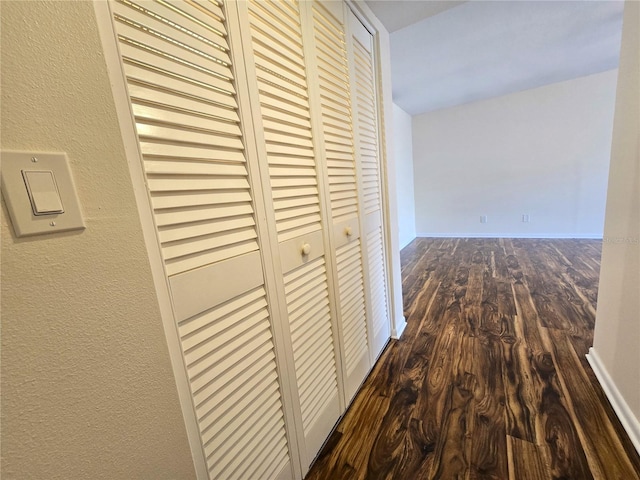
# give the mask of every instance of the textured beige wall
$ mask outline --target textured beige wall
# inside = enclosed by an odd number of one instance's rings
[[[2,28],[1,136],[3,149],[68,152],[87,227],[84,232],[15,239],[4,205],[1,218],[2,370],[2,479],[189,479],[195,476],[138,217],[91,3],[75,1],[61,2],[1,1]]]
[[[626,1],[622,40],[607,201],[594,347],[608,374],[636,419],[636,429],[640,427],[640,213],[640,2]]]

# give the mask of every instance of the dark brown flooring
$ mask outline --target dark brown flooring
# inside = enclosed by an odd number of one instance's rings
[[[307,480],[372,479],[493,479],[516,480],[559,479],[640,479],[640,460],[614,414],[585,358],[593,336],[601,242],[587,240],[433,239],[418,238],[402,251],[404,310],[409,323],[401,339],[390,343],[308,474]]]

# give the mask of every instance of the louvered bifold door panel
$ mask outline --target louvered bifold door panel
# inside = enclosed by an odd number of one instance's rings
[[[360,203],[363,213],[362,224],[363,251],[365,259],[365,277],[367,292],[368,329],[372,356],[376,357],[388,341],[390,333],[390,325],[386,261],[385,257],[382,200],[381,156],[380,151],[378,109],[378,100],[375,70],[375,50],[372,36],[352,12],[349,12],[351,74],[356,146],[356,154],[360,186]]]
[[[283,426],[284,422],[274,351],[264,287],[258,286],[202,313],[179,322],[179,331],[183,346],[187,370],[190,380],[208,468],[212,479],[278,478],[289,463],[287,443]]]
[[[348,402],[353,397],[369,372],[371,365],[368,340],[364,288],[364,281],[360,240],[359,238],[339,248],[336,253],[336,261],[337,265],[343,342],[344,346],[344,359],[347,377],[346,393]]]
[[[321,229],[318,183],[312,138],[309,105],[299,12],[295,3],[258,1],[249,1],[252,42],[259,87],[260,103],[278,234],[278,241],[283,242]]]
[[[332,333],[324,257],[320,256],[286,274],[284,278],[287,303],[300,405],[309,461],[313,459],[328,436],[340,413],[336,402],[338,389],[335,358]]]
[[[114,13],[128,87],[164,257],[168,275],[174,275],[258,249],[251,196],[243,147],[225,31],[218,17],[186,2],[156,2],[143,1],[138,4],[126,1],[115,3]]]
[[[111,2],[114,23],[160,245],[170,288],[186,369],[201,436],[202,447],[211,479],[283,478],[292,476],[282,403],[254,209],[254,200],[246,161],[223,5],[210,1],[144,0]]]
[[[347,400],[351,399],[366,376],[371,366],[366,324],[363,269],[359,224],[359,207],[349,74],[345,27],[345,10],[342,2],[328,2],[315,0],[312,5],[316,63],[318,78],[317,84],[324,141],[324,146],[334,244],[336,248],[336,261],[339,301],[339,316],[342,328],[344,360],[347,378],[345,387]]]
[[[256,123],[264,133],[265,148],[281,264],[285,285],[285,298],[288,314],[302,423],[307,466],[316,455],[341,413],[336,358],[325,256],[321,199],[311,124],[310,104],[299,7],[297,1],[277,1],[251,0],[246,4],[260,108],[260,117]],[[302,253],[305,246],[309,253]]]

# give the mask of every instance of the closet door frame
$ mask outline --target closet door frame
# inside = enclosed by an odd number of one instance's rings
[[[393,110],[391,82],[390,47],[389,33],[365,3],[361,0],[344,0],[344,2],[372,35],[376,61],[374,66],[377,85],[378,115],[380,146],[382,220],[384,228],[384,243],[387,275],[388,279],[390,330],[391,338],[399,339],[406,326],[406,321],[403,311],[401,271],[399,248],[397,200],[396,183],[396,169],[393,152],[392,114]]]

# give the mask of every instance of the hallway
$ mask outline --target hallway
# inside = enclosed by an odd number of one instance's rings
[[[573,479],[640,479],[640,458],[622,429],[585,358],[593,338],[601,245],[600,240],[468,239],[417,238],[401,252],[404,310],[408,325],[400,341],[392,341],[329,440],[306,478],[310,480],[332,479],[426,479],[483,478],[525,480],[560,478]]]

